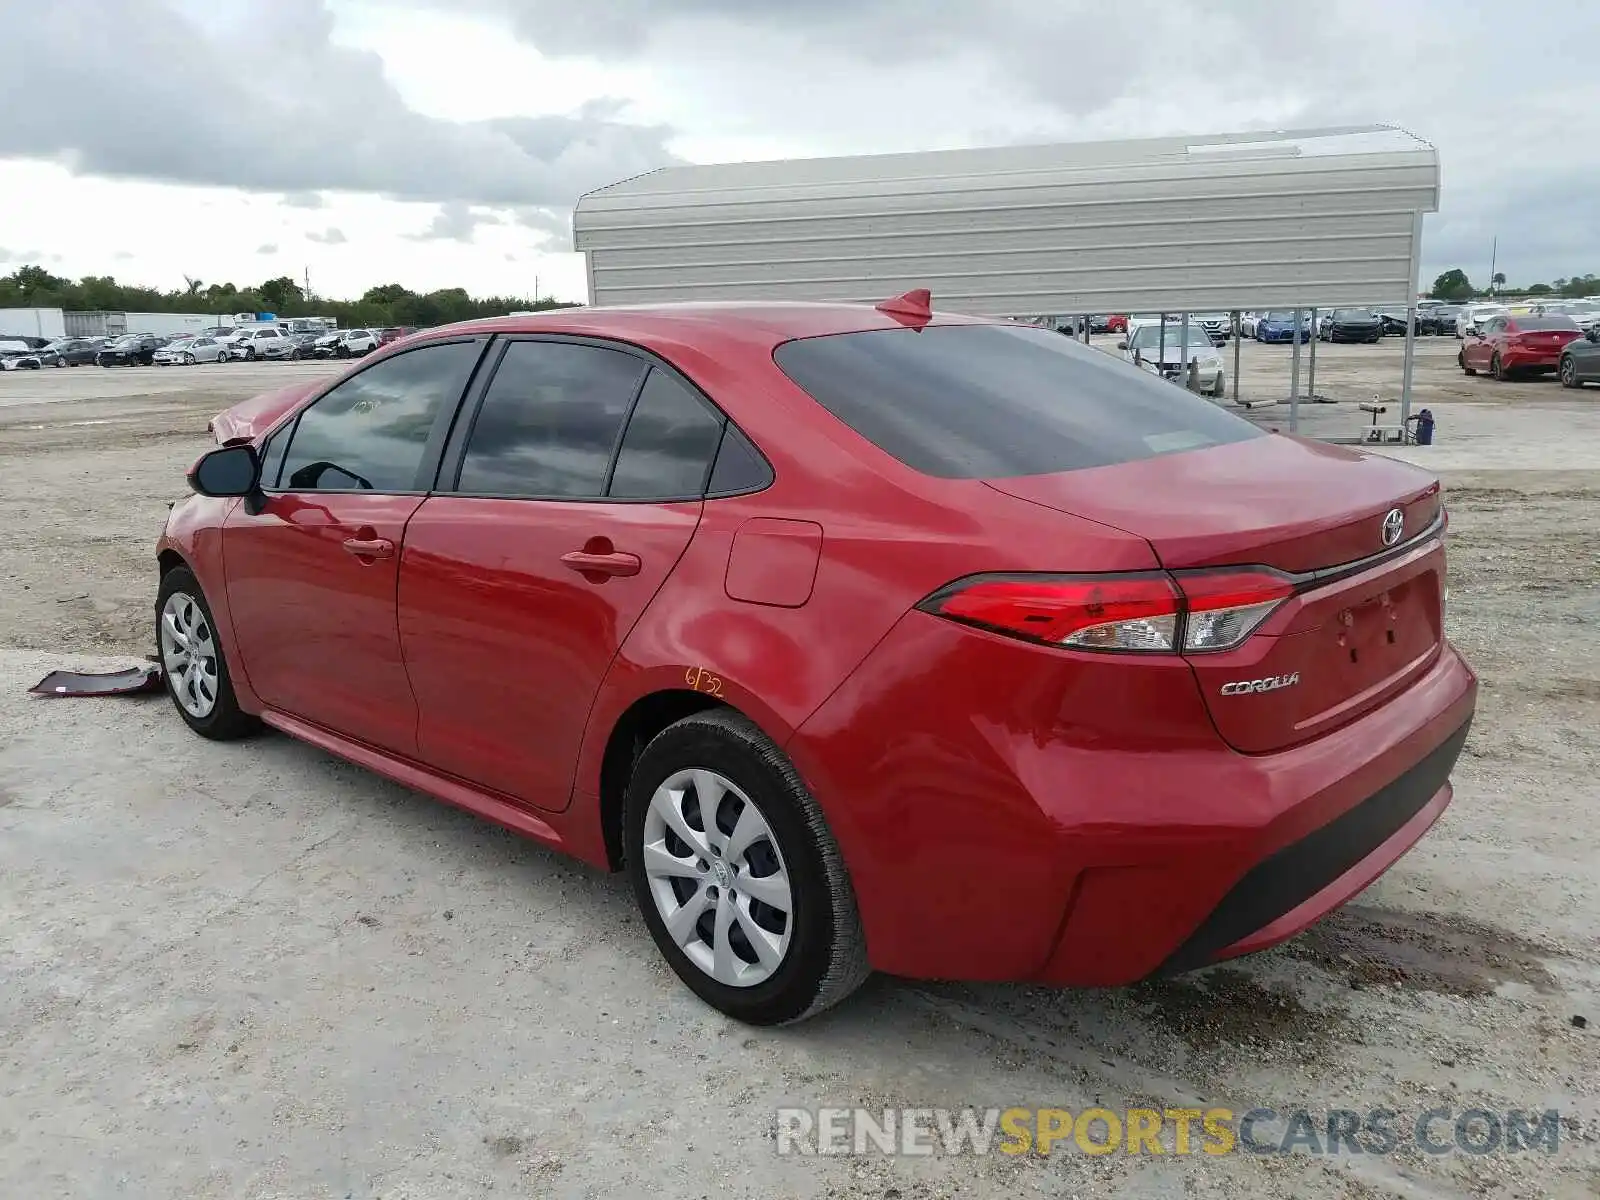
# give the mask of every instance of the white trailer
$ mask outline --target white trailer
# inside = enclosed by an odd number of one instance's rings
[[[0,335],[14,335],[53,338],[63,337],[66,333],[63,309],[55,308],[0,308]]]

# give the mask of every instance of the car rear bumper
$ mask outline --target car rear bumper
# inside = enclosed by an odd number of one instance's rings
[[[1449,777],[1474,712],[1477,678],[1448,644],[1423,677],[1381,708],[1310,743],[1263,756],[1236,753],[1218,740],[1189,675],[1192,709],[1157,660],[1083,668],[1050,648],[1012,644],[984,679],[962,652],[941,653],[956,637],[988,638],[913,613],[793,738],[789,750],[819,800],[851,871],[873,965],[889,973],[922,978],[1031,981],[1060,986],[1116,986],[1257,950],[1289,938],[1366,887],[1424,834],[1450,801]],[[1121,709],[1139,736],[1095,727],[1098,713]]]
[[[1508,349],[1502,351],[1502,361],[1507,368],[1524,368],[1539,367],[1556,369],[1561,356],[1561,347],[1548,350]]]

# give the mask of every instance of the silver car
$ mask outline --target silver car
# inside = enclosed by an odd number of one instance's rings
[[[157,365],[191,365],[202,362],[225,362],[227,358],[226,349],[223,343],[215,337],[180,337],[154,353],[153,362]]]

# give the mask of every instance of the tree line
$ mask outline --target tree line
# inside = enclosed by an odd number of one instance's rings
[[[341,327],[382,326],[425,327],[522,311],[534,311],[576,306],[569,302],[521,297],[472,297],[462,287],[417,294],[397,283],[370,288],[357,300],[331,300],[308,296],[292,277],[280,277],[242,288],[230,283],[210,283],[186,277],[186,288],[168,291],[119,283],[111,276],[87,276],[75,281],[53,275],[42,267],[29,265],[0,278],[0,308],[43,307],[77,311],[231,314],[237,312],[271,311],[279,317],[334,316]]]
[[[1590,273],[1579,276],[1557,278],[1548,284],[1542,282],[1519,288],[1508,288],[1506,274],[1495,271],[1486,290],[1476,288],[1462,269],[1455,268],[1442,273],[1435,279],[1430,294],[1433,298],[1459,303],[1481,297],[1509,295],[1543,296],[1557,296],[1565,298],[1600,296],[1600,277]]]

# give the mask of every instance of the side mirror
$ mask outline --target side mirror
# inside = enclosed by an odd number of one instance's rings
[[[1119,340],[1115,347],[1120,351],[1126,351],[1128,348],[1128,342],[1125,340]]]
[[[197,461],[188,474],[188,481],[192,489],[200,495],[215,497],[234,497],[251,495],[259,489],[260,464],[254,449],[251,445],[221,446],[207,453]]]

